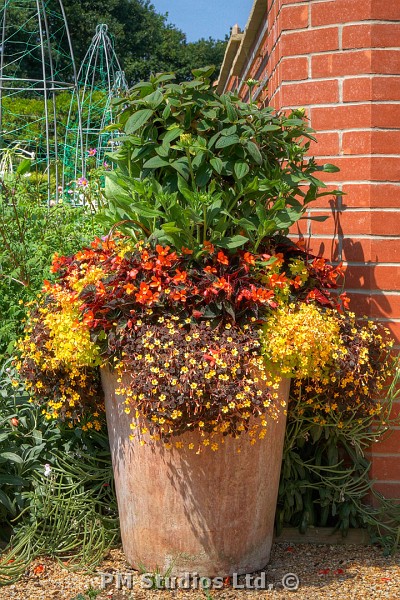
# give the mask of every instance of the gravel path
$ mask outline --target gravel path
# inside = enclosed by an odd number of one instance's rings
[[[146,590],[142,588],[139,574],[129,568],[120,549],[113,550],[98,569],[97,573],[69,572],[51,559],[45,558],[34,563],[27,574],[16,584],[0,588],[0,600],[94,600],[107,600],[111,598],[115,600],[200,600],[257,599],[300,600],[329,599],[362,600],[379,599],[400,600],[400,554],[384,558],[381,549],[369,546],[312,545],[306,544],[290,545],[281,543],[274,545],[270,563],[266,569],[266,590],[246,590],[232,587],[232,583],[225,582],[223,589],[204,590]],[[295,574],[299,579],[298,590],[292,591],[283,588],[282,579],[288,573]],[[132,590],[125,587],[116,590],[116,578],[118,572],[132,578]],[[114,580],[101,592],[101,572]],[[294,577],[285,579],[287,586],[296,583]],[[236,585],[244,585],[244,578],[240,577]]]

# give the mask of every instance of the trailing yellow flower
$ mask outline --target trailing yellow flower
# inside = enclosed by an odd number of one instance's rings
[[[322,379],[328,376],[329,366],[333,360],[333,354],[340,352],[343,345],[340,336],[340,322],[336,313],[331,310],[325,310],[313,304],[302,304],[297,307],[287,305],[275,311],[268,320],[261,334],[263,353],[268,367],[274,370],[279,370],[282,375],[301,379],[309,377],[316,379]]]

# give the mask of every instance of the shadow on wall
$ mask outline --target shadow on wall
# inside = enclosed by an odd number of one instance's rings
[[[321,255],[336,263],[343,261],[350,264],[346,266],[345,280],[343,288],[347,291],[351,301],[350,308],[358,315],[372,317],[376,319],[387,319],[393,317],[393,307],[387,298],[387,294],[382,287],[382,276],[379,280],[376,275],[380,260],[378,254],[372,255],[371,240],[353,238],[346,234],[346,226],[342,222],[348,220],[343,216],[346,210],[341,197],[329,200],[330,210],[329,219],[323,223],[314,221],[309,218],[305,222],[306,226],[298,224],[296,234],[305,241],[305,248],[314,255]],[[314,209],[313,214],[319,214]]]

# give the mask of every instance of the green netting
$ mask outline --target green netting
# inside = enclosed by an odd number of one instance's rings
[[[89,167],[98,167],[103,165],[106,159],[106,154],[118,141],[118,132],[108,130],[104,131],[106,127],[114,122],[114,111],[112,103],[113,98],[122,96],[128,89],[127,83],[114,49],[114,43],[108,32],[108,28],[106,24],[101,24],[96,27],[96,32],[89,47],[78,73],[78,82],[82,136],[83,143],[80,145],[80,125],[77,115],[77,109],[78,99],[76,93],[73,94],[66,130],[63,181],[64,191],[73,191],[75,182],[86,175],[79,169],[82,162],[86,164],[89,159]],[[77,191],[75,201],[79,201],[79,195]]]
[[[65,127],[72,96],[76,96],[77,80],[71,42],[63,6],[61,0],[2,0],[0,14],[1,47],[0,52],[0,152],[8,152],[14,146],[18,148],[17,156],[23,154],[33,157],[46,185],[48,201],[58,198],[61,167],[64,163],[64,142],[66,131]],[[82,151],[77,155],[81,161],[80,170],[84,169]],[[82,138],[78,135],[77,144],[82,143]],[[77,128],[79,129],[79,111]]]

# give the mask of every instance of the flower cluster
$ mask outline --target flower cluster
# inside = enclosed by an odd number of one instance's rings
[[[314,421],[323,425],[326,421],[326,415],[336,412],[341,415],[346,415],[344,419],[338,421],[338,428],[343,427],[343,422],[349,414],[354,418],[374,417],[380,414],[383,408],[381,401],[382,391],[387,380],[391,351],[393,344],[389,331],[380,324],[369,320],[357,319],[353,313],[337,316],[339,327],[340,344],[334,352],[329,372],[329,378],[323,379],[310,375],[309,379],[295,381],[293,392],[295,398],[299,399],[315,413]]]
[[[227,323],[214,328],[211,321],[192,322],[190,318],[183,319],[175,315],[158,317],[153,314],[138,322],[135,333],[126,338],[126,352],[117,366],[121,386],[116,392],[125,397],[126,411],[131,412],[134,417],[131,427],[141,434],[149,433],[155,438],[167,438],[190,431],[199,430],[203,446],[210,446],[212,450],[218,450],[218,441],[213,440],[213,434],[231,435],[236,438],[241,432],[249,430],[254,444],[258,427],[258,437],[264,437],[269,418],[277,419],[277,383],[270,379],[259,351],[260,344],[257,330],[245,324],[243,328]],[[145,417],[146,424],[140,421],[140,417]],[[183,443],[177,440],[178,447]]]
[[[262,333],[263,353],[271,370],[278,370],[282,375],[292,377],[301,380],[305,378],[312,378],[319,381],[321,385],[328,386],[333,365],[343,351],[344,347],[344,340],[341,336],[340,319],[338,312],[331,309],[322,309],[317,305],[304,303],[297,305],[293,304],[281,306],[268,320]]]
[[[342,267],[332,267],[323,259],[307,254],[294,244],[266,247],[259,255],[242,250],[231,254],[206,242],[200,255],[194,259],[190,250],[173,251],[167,246],[134,243],[117,235],[115,239],[96,239],[91,246],[70,257],[54,256],[52,271],[58,279],[55,283],[45,282],[42,299],[32,313],[25,339],[20,342],[21,355],[20,370],[36,395],[46,403],[47,416],[81,421],[88,405],[97,415],[103,409],[96,366],[103,365],[116,367],[126,411],[132,414],[132,425],[166,441],[187,431],[199,430],[205,444],[216,450],[215,433],[235,436],[249,430],[251,439],[262,436],[269,418],[276,418],[278,379],[267,374],[260,342],[262,327],[278,330],[287,306],[291,320],[307,317],[310,322],[317,317],[317,304],[323,312],[320,343],[314,342],[313,350],[320,351],[323,337],[332,341],[337,333],[329,316],[329,311],[342,309],[347,299],[331,295],[330,288],[336,288]],[[291,337],[285,328],[285,337],[292,340],[293,354],[309,355],[311,346],[305,345],[304,331]],[[305,373],[306,367],[303,358],[297,365]],[[97,418],[88,422],[97,427]],[[326,358],[323,352],[320,358],[321,365]]]

